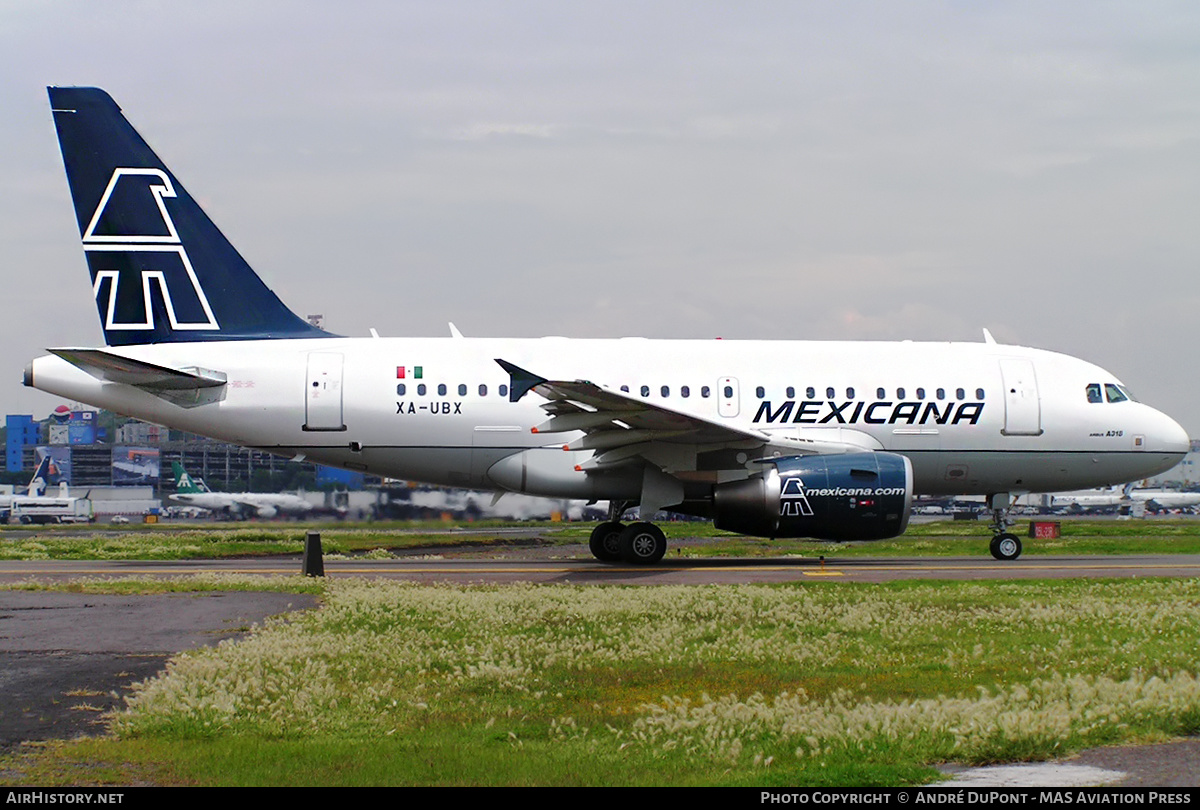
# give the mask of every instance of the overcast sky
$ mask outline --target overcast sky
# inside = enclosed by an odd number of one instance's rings
[[[978,340],[986,326],[998,340],[1066,352],[1101,364],[1200,438],[1200,365],[1195,358],[1200,279],[1200,6],[1193,2],[791,2],[769,3],[635,2],[28,2],[0,0],[0,235],[5,257],[0,409],[44,417],[60,400],[20,387],[22,366],[46,347],[103,343],[45,93],[46,84],[102,86],[277,294],[298,314],[323,313],[327,328],[346,335],[442,336],[451,320],[468,336],[520,336]]]

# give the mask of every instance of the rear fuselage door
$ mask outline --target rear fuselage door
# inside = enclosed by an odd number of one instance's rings
[[[342,431],[346,429],[343,419],[343,357],[342,353],[322,352],[310,352],[307,361],[306,398],[306,408],[304,430],[311,431]]]
[[[1032,360],[1021,358],[1003,358],[999,360],[1004,387],[1005,411],[1005,424],[1002,434],[1012,436],[1033,436],[1042,434],[1040,419],[1040,400],[1034,366]]]

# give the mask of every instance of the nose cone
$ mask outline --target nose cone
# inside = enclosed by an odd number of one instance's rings
[[[1142,452],[1137,454],[1146,465],[1139,477],[1148,477],[1165,473],[1180,463],[1190,450],[1191,444],[1187,433],[1174,419],[1159,411],[1148,408],[1147,418],[1142,423],[1145,444]]]
[[[1187,454],[1190,450],[1191,443],[1188,435],[1181,425],[1164,413],[1155,411],[1155,420],[1154,431],[1146,437],[1150,450],[1182,456]]]

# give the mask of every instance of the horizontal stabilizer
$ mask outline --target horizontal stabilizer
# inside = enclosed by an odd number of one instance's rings
[[[50,352],[92,376],[103,381],[133,386],[169,400],[184,407],[191,407],[220,399],[227,381],[226,373],[195,367],[172,368],[126,357],[101,349],[49,349]]]

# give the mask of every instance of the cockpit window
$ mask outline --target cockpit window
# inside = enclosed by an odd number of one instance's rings
[[[1138,401],[1124,386],[1114,383],[1106,383],[1102,385],[1098,383],[1091,383],[1086,386],[1087,398],[1089,403],[1100,403],[1104,402],[1113,403],[1131,401]]]

